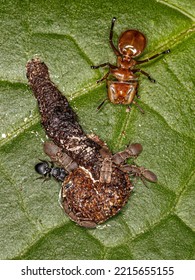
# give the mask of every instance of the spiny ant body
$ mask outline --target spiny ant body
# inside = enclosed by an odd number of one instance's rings
[[[47,134],[53,142],[46,142],[44,145],[44,151],[51,159],[55,163],[69,172],[62,184],[61,193],[61,203],[62,207],[72,220],[78,224],[85,227],[95,227],[118,213],[127,202],[133,188],[133,185],[129,177],[129,172],[133,175],[145,178],[152,182],[156,182],[157,178],[154,173],[142,167],[133,165],[133,169],[127,171],[122,169],[127,166],[126,159],[130,157],[136,158],[142,152],[142,145],[137,143],[129,145],[125,151],[113,155],[105,143],[95,135],[86,135],[79,124],[75,113],[70,106],[67,99],[60,92],[50,79],[47,66],[38,59],[33,59],[27,63],[27,75],[29,83],[37,100],[41,116],[42,124]],[[140,172],[140,168],[146,171]],[[151,174],[154,176],[148,176],[148,172]],[[44,173],[42,170],[39,172]]]
[[[166,54],[170,52],[169,49],[160,53],[156,54],[149,58],[140,61],[133,59],[141,54],[144,50],[146,46],[146,38],[144,34],[137,30],[128,30],[124,32],[120,35],[118,45],[118,49],[114,46],[113,39],[113,30],[116,19],[115,16],[112,21],[110,33],[109,40],[110,45],[114,52],[117,57],[117,65],[113,65],[108,62],[95,66],[91,66],[92,69],[96,69],[102,67],[108,67],[109,71],[99,80],[96,82],[98,83],[106,80],[108,92],[108,96],[98,107],[99,110],[104,103],[108,99],[115,104],[123,104],[128,105],[132,103],[136,105],[142,113],[144,113],[143,109],[134,101],[136,95],[139,99],[138,90],[138,76],[134,74],[139,72],[148,77],[149,80],[154,83],[155,81],[148,73],[136,67],[138,65],[142,64],[151,60],[157,57],[162,54]],[[111,75],[112,79],[108,79]]]

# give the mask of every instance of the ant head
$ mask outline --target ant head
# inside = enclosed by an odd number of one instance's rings
[[[130,150],[131,156],[137,157],[141,152],[142,152],[143,148],[141,144],[139,143],[135,143],[131,144],[128,148],[129,152]]]
[[[42,161],[38,163],[35,165],[35,171],[39,174],[43,176],[47,176],[47,175],[50,171],[51,170],[48,162],[46,161]]]
[[[156,183],[157,181],[158,180],[156,175],[151,171],[147,169],[144,169],[141,174],[142,178],[143,178],[150,182]]]
[[[146,181],[153,182],[151,183],[156,183],[158,179],[157,178],[157,177],[153,172],[149,170],[144,168],[145,167],[136,167],[137,169],[136,173],[134,175],[136,179],[139,177],[145,186],[148,188]]]
[[[127,57],[128,58],[139,56],[144,50],[146,46],[146,37],[140,32],[136,30],[127,30],[120,35],[119,40],[118,47],[121,54],[122,55]]]

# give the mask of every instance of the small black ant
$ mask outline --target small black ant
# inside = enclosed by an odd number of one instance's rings
[[[43,160],[35,165],[35,171],[39,174],[43,176],[38,178],[42,178],[46,180],[50,179],[52,175],[57,181],[61,181],[63,182],[68,173],[66,172],[64,168],[56,167],[54,167],[54,165],[51,161],[51,167],[48,161]]]

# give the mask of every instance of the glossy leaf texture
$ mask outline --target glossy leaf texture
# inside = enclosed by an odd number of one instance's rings
[[[194,53],[195,38],[194,29],[194,1],[167,0],[157,1],[152,0],[98,1],[93,0],[73,1],[43,1],[9,1],[0,2],[0,123],[0,170],[1,174],[0,189],[0,259],[195,259],[195,218],[194,203],[195,199],[194,150],[194,71],[195,66]],[[37,56],[48,65],[52,79],[61,91],[69,98],[71,105],[77,113],[81,124],[87,133],[95,133],[105,141],[114,152],[121,151],[129,142],[141,142],[144,150],[135,163],[144,166],[156,173],[159,179],[157,184],[148,183],[146,188],[140,180],[136,182],[134,191],[127,204],[119,214],[96,229],[85,229],[74,224],[62,211],[58,202],[59,184],[53,180],[42,182],[34,171],[34,166],[39,160],[47,158],[43,153],[42,144],[46,137],[40,123],[40,118],[35,98],[28,86],[25,71],[26,61]],[[142,69],[148,72],[158,82],[154,85],[145,76],[140,76],[139,93],[141,97],[138,102],[145,112],[143,116],[134,105],[128,114],[125,107],[107,102],[100,111],[95,110],[106,96],[106,83],[97,85],[95,81],[103,76],[107,69],[93,70],[89,66],[109,61],[114,64],[116,59],[109,45],[108,39],[111,20],[114,15],[117,19],[114,34],[115,45],[120,33],[128,29],[138,29],[146,35],[148,42],[146,49],[141,57],[143,59],[169,48],[171,53],[143,65]]]

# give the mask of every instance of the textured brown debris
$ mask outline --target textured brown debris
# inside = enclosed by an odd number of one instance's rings
[[[33,59],[27,63],[27,78],[34,94],[37,100],[41,116],[41,120],[46,133],[53,142],[46,143],[44,147],[45,152],[50,156],[51,160],[70,172],[68,176],[62,184],[61,195],[61,204],[64,210],[69,216],[73,220],[78,224],[85,227],[95,227],[118,213],[127,202],[133,187],[128,174],[129,172],[133,175],[141,177],[146,174],[145,178],[153,180],[152,173],[146,172],[143,167],[132,166],[125,164],[125,160],[129,157],[137,157],[142,150],[141,144],[132,144],[123,152],[112,155],[107,146],[97,135],[87,136],[78,123],[76,114],[69,105],[68,101],[51,81],[46,64],[37,59]]]

